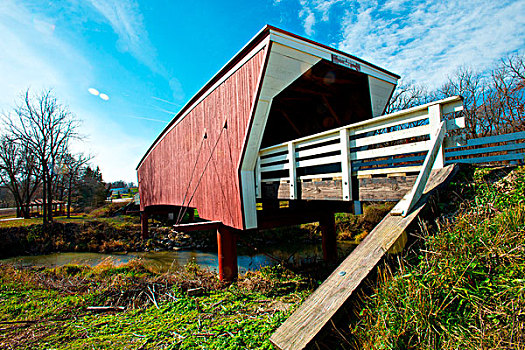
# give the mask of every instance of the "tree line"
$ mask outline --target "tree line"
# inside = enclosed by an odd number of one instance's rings
[[[72,141],[82,139],[78,132],[79,122],[67,106],[61,105],[51,90],[45,90],[38,94],[31,94],[29,88],[23,95],[16,107],[2,115],[2,131],[0,135],[0,185],[4,185],[12,195],[17,208],[17,217],[30,217],[30,204],[37,194],[42,198],[42,215],[44,225],[52,221],[54,201],[66,202],[67,214],[69,218],[74,195],[78,206],[97,206],[104,202],[106,195],[106,188],[99,169],[93,170],[88,164],[92,157],[84,154],[72,154],[71,149]]]
[[[525,131],[525,54],[514,54],[501,59],[493,68],[483,72],[477,71],[470,67],[462,67],[447,79],[445,83],[438,88],[430,90],[424,86],[408,83],[401,83],[394,92],[386,110],[387,114],[451,96],[460,95],[464,97],[464,109],[463,114],[466,120],[466,132],[468,138],[474,138],[521,131]]]

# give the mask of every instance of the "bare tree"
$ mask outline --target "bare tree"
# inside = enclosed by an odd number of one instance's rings
[[[467,67],[460,67],[453,75],[449,77],[447,82],[437,90],[437,97],[442,98],[458,95],[461,95],[464,99],[464,108],[463,115],[465,116],[467,133],[473,138],[477,137],[480,132],[484,136],[489,133],[487,126],[491,124],[488,120],[484,120],[480,116],[480,112],[484,107],[484,102],[490,90],[487,85],[486,81],[482,74]]]
[[[432,96],[425,87],[417,85],[410,83],[403,82],[397,86],[386,108],[386,114],[394,113],[395,112],[413,107],[430,102]]]
[[[441,98],[460,94],[464,99],[464,113],[466,120],[466,126],[469,137],[473,138],[525,130],[525,59],[523,55],[515,55],[502,59],[498,65],[489,72],[484,74],[465,67],[460,68],[437,92],[437,97]]]
[[[71,209],[73,186],[80,173],[83,168],[93,157],[89,155],[79,154],[75,156],[69,153],[66,153],[64,158],[63,163],[65,170],[65,177],[66,181],[67,201],[67,217],[70,218]]]
[[[492,103],[496,104],[499,117],[499,128],[503,132],[515,132],[525,130],[525,60],[523,56],[515,55],[503,59],[500,64],[491,74],[491,81],[493,90]]]
[[[0,184],[4,184],[13,196],[17,207],[17,216],[26,218],[30,217],[29,204],[40,183],[39,171],[38,170],[39,166],[31,150],[24,144],[12,138],[7,135],[3,135],[0,139]]]
[[[68,108],[59,103],[51,90],[44,91],[37,95],[31,95],[28,88],[23,97],[22,102],[15,110],[15,118],[6,118],[5,123],[14,137],[22,143],[26,144],[29,149],[41,166],[41,174],[43,194],[43,223],[46,224],[52,221],[53,182],[56,176],[54,169],[62,153],[72,139],[78,137],[76,130],[78,126],[78,122]]]

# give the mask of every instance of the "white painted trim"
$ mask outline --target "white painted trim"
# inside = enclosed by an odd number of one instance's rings
[[[348,125],[322,132],[316,134],[295,139],[294,142],[299,143],[316,138],[320,138],[324,136],[335,134],[341,130],[350,127],[351,135],[355,135],[384,128],[390,126],[408,123],[428,118],[427,110],[430,105],[439,104],[443,105],[443,114],[448,113],[445,111],[451,111],[451,107],[449,105],[455,106],[454,109],[458,108],[457,105],[461,106],[463,99],[459,96],[455,96],[429,103],[379,117]],[[273,145],[264,149],[260,150],[260,152],[264,152],[268,150],[285,146],[286,142],[281,144]]]
[[[256,193],[256,198],[262,198],[261,178],[261,161],[259,157],[256,164],[255,173],[255,181],[256,189],[255,187]]]
[[[418,136],[428,135],[430,131],[429,125],[424,125],[422,126],[414,127],[406,129],[395,131],[377,135],[366,137],[361,138],[350,141],[350,147],[352,148],[366,146],[381,143],[395,141]]]
[[[405,154],[410,153],[423,152],[428,150],[431,141],[420,141],[406,144],[394,145],[395,146],[384,147],[368,150],[353,152],[351,154],[351,159],[354,160],[371,159],[369,158],[384,157]]]
[[[395,168],[388,167],[372,169],[356,171],[352,173],[357,176],[362,175],[374,175],[387,174],[395,172],[397,173],[402,172],[408,173],[413,172],[419,172],[421,168],[420,164],[417,166],[395,167]]]
[[[298,38],[287,35],[283,33],[270,30],[270,40],[277,42],[295,49],[299,51],[302,51],[332,62],[332,54],[334,55],[341,56],[341,53],[309,42],[304,41]],[[394,84],[397,84],[398,79],[367,64],[363,62],[355,60],[347,56],[343,56],[347,59],[358,64],[361,68],[360,72]]]
[[[295,147],[293,142],[289,142],[288,145],[288,153],[290,160],[289,158],[288,166],[290,182],[290,199],[297,199],[297,195],[298,191],[297,189],[296,166]]]
[[[437,130],[442,122],[442,108],[440,104],[436,104],[429,107],[429,125],[431,130]],[[445,157],[443,145],[442,144],[437,152],[436,157],[433,163],[433,169],[440,169],[444,167],[445,161]],[[433,132],[430,136],[431,141],[435,142],[435,138],[439,136]],[[443,127],[446,133],[446,127],[447,123],[444,121]]]
[[[351,173],[351,161],[349,143],[349,134],[348,129],[340,130],[340,138],[341,160],[342,184],[342,197],[343,201],[351,201],[353,198],[352,190]]]
[[[294,54],[294,51],[286,47],[279,47],[279,44],[273,43],[270,47],[268,60],[265,73],[260,83],[262,84],[259,99],[254,101],[255,105],[254,119],[250,130],[246,140],[246,150],[240,165],[241,172],[248,171],[254,173],[256,162],[259,156],[260,147],[274,96],[291,84],[296,78],[300,76],[320,60],[307,53],[300,53]],[[274,85],[270,87],[268,76],[274,76],[279,74],[272,74],[272,64],[273,60],[280,60],[287,57],[291,60],[301,61],[304,64],[292,66],[297,70],[296,72],[290,71],[292,78],[287,81],[282,81],[282,87],[276,90]],[[257,226],[248,226],[248,221],[253,222],[248,216],[257,216],[256,212],[255,203],[247,203],[246,200],[251,200],[256,197],[254,184],[245,183],[242,179],[243,199],[246,228],[254,228]],[[272,167],[262,167],[261,172],[268,171],[267,169]],[[255,208],[251,214],[247,209],[251,207]],[[255,195],[249,194],[245,195],[246,192],[253,192]],[[288,55],[282,53],[289,50]],[[274,78],[275,83],[278,81]]]
[[[300,160],[296,162],[296,167],[304,167],[322,165],[328,164],[339,163],[340,161],[340,155],[334,155],[336,156],[331,156],[306,160]]]
[[[257,227],[257,212],[256,203],[255,186],[254,171],[243,171],[242,169],[240,173],[241,177],[241,181],[243,188],[241,196],[244,206],[244,213],[245,225],[246,229],[255,228]],[[252,190],[246,192],[245,188],[251,188]]]
[[[305,150],[297,149],[297,146],[296,149],[296,157],[301,158],[316,155],[320,156],[322,154],[331,152],[340,151],[340,150],[342,146],[338,143],[334,144],[313,148],[310,148]]]
[[[405,216],[410,213],[415,204],[418,202],[422,195],[435,162],[439,154],[439,150],[442,149],[442,145],[446,130],[446,124],[442,120],[431,137],[432,142],[420,172],[412,189],[409,193],[402,198],[391,211],[391,215],[400,215]]]
[[[372,116],[375,117],[382,115],[396,85],[378,78],[369,75],[368,80],[370,100],[371,104]]]
[[[288,170],[289,168],[289,164],[287,163],[281,163],[283,164],[279,164],[263,167],[261,167],[261,172],[269,172],[283,170]]]

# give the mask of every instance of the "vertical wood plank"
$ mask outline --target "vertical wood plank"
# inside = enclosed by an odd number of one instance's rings
[[[322,243],[323,257],[324,261],[329,263],[333,263],[337,261],[337,237],[335,223],[335,217],[334,213],[330,212],[326,212],[321,214],[320,221],[319,223],[321,228],[322,238]]]
[[[340,130],[340,136],[341,158],[342,182],[342,195],[343,201],[351,201],[352,199],[351,169],[351,164],[349,144],[349,130],[345,128],[345,129]]]
[[[141,238],[144,239],[148,238],[149,237],[148,224],[148,216],[147,212],[143,211],[140,212],[141,226]]]
[[[441,104],[435,104],[428,107],[429,114],[430,136],[430,141],[434,141],[436,137],[436,132],[440,126],[442,119],[442,108]],[[437,153],[435,161],[433,165],[432,169],[440,169],[444,167],[445,162],[445,158],[444,149],[442,144]]]
[[[256,182],[255,180],[256,194],[256,198],[262,198],[262,193],[261,189],[262,183],[261,170],[260,159],[260,155],[257,159],[255,170],[255,176]]]
[[[422,195],[432,170],[433,166],[438,155],[438,151],[442,146],[443,141],[446,130],[445,122],[441,122],[440,126],[433,134],[433,143],[426,157],[412,190],[400,201],[396,205],[391,211],[391,215],[398,215],[407,216],[415,205],[418,202]]]
[[[297,187],[296,164],[295,146],[293,142],[288,142],[288,148],[289,166],[290,188],[290,199],[297,199],[297,194],[298,192]]]

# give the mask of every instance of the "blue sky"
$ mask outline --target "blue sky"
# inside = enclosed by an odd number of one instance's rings
[[[34,91],[52,87],[60,100],[82,121],[81,132],[87,139],[76,145],[74,150],[94,154],[93,164],[100,166],[106,182],[121,179],[136,182],[135,166],[151,143],[178,110],[251,38],[267,23],[348,52],[401,75],[405,80],[432,87],[438,86],[461,65],[469,65],[480,70],[486,69],[506,54],[525,51],[525,1],[453,1],[367,1],[324,0],[222,1],[116,0],[0,0],[0,111],[9,112],[20,93],[29,87]]]

